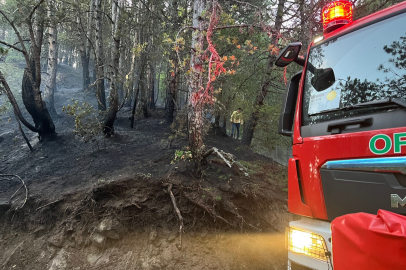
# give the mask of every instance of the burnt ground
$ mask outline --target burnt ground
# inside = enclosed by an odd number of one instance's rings
[[[56,105],[59,116],[55,118],[58,134],[57,140],[41,143],[37,142],[35,134],[28,134],[35,150],[31,153],[19,134],[14,121],[8,121],[8,116],[2,116],[0,135],[0,174],[11,174],[21,176],[28,189],[28,197],[25,202],[25,190],[18,178],[0,177],[0,269],[274,269],[286,269],[286,255],[283,232],[287,222],[293,218],[287,211],[284,176],[285,170],[270,159],[252,152],[235,140],[210,133],[206,142],[209,148],[213,146],[232,154],[248,169],[248,177],[235,164],[231,169],[218,157],[210,156],[201,178],[197,178],[191,160],[175,161],[175,151],[186,148],[187,140],[179,138],[169,143],[170,127],[164,120],[162,110],[155,110],[149,119],[137,119],[135,129],[129,128],[128,109],[124,108],[119,114],[116,124],[116,135],[110,139],[99,139],[97,143],[85,143],[73,133],[74,120],[63,113],[61,108],[71,102],[71,98],[88,100],[92,98],[80,91],[80,73],[61,66],[73,75],[59,78]],[[183,230],[179,233],[180,220],[171,201],[171,191],[183,220]]]

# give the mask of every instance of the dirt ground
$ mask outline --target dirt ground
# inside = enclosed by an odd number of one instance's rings
[[[81,91],[80,72],[63,66],[60,70],[68,71],[71,76],[60,76],[56,98],[58,139],[40,144],[34,134],[27,133],[35,150],[31,153],[19,133],[14,121],[9,121],[7,115],[1,117],[0,144],[0,175],[11,174],[20,176],[27,186],[28,198],[19,178],[0,177],[0,269],[200,269],[286,269],[286,252],[284,248],[284,227],[294,217],[287,212],[286,199],[282,178],[284,169],[270,159],[254,153],[235,140],[210,133],[207,138],[207,147],[216,147],[234,155],[248,170],[248,176],[236,166],[229,168],[219,157],[211,156],[201,178],[196,178],[192,161],[175,161],[175,151],[183,149],[187,144],[186,139],[176,139],[170,144],[171,129],[163,117],[163,110],[156,109],[148,119],[137,119],[134,129],[130,128],[128,107],[122,109],[116,123],[116,135],[112,138],[99,141],[98,146],[94,143],[85,143],[73,133],[74,121],[62,111],[62,107],[70,103],[72,98],[91,101],[91,97]],[[172,195],[183,221],[177,216],[171,195]]]

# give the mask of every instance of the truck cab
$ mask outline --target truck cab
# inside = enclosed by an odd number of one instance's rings
[[[401,220],[406,214],[406,1],[352,22],[352,3],[345,1],[336,1],[327,5],[323,10],[324,35],[312,42],[303,57],[298,55],[302,45],[298,42],[288,45],[277,58],[276,65],[283,67],[293,62],[303,66],[302,71],[293,76],[286,92],[279,123],[279,134],[292,137],[292,149],[293,155],[288,164],[288,207],[290,212],[302,216],[301,220],[291,222],[286,230],[286,242],[288,249],[288,269],[295,270],[324,269],[341,269],[335,261],[345,261],[346,257],[334,258],[339,254],[333,247],[340,246],[332,234],[332,225],[345,226],[343,217],[358,218],[358,212],[376,216],[379,210],[389,211]],[[364,241],[369,246],[368,239],[352,239],[358,243]],[[396,251],[406,259],[406,250]],[[378,266],[372,269],[396,269]],[[354,244],[350,238],[347,245]],[[406,227],[406,222],[399,225]],[[390,241],[385,243],[390,247]],[[361,269],[357,267],[348,269]]]

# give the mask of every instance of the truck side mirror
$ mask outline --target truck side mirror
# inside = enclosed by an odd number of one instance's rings
[[[275,61],[275,65],[279,67],[284,67],[288,65],[292,62],[296,60],[298,58],[302,43],[298,42],[293,42],[295,43],[291,43],[280,52]]]
[[[293,134],[292,126],[293,126],[296,105],[300,80],[302,75],[302,70],[293,76],[286,91],[283,101],[282,108],[280,116],[278,129],[278,133],[285,136],[292,136]]]

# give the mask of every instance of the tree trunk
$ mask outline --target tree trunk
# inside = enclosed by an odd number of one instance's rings
[[[34,25],[34,27],[30,21],[27,21],[30,34],[30,40],[31,44],[29,54],[29,58],[28,62],[29,66],[25,69],[22,82],[22,97],[24,105],[32,117],[36,127],[39,131],[39,136],[40,140],[47,139],[52,139],[56,136],[55,127],[45,103],[42,98],[40,89],[41,81],[41,65],[40,61],[42,40],[43,40],[43,36],[44,22],[43,24],[44,13],[43,9],[39,7]]]
[[[98,107],[99,111],[105,111],[106,109],[105,84],[104,86],[104,55],[103,40],[103,36],[102,29],[103,31],[102,19],[104,15],[102,11],[102,4],[103,0],[95,0],[95,5],[94,9],[96,13],[96,24],[95,22],[96,28],[95,40],[96,60],[95,58],[96,64],[96,88],[97,86],[96,95],[98,103]]]
[[[109,107],[106,115],[104,119],[104,123],[103,130],[105,135],[109,137],[114,134],[114,123],[119,106],[118,86],[120,82],[119,77],[120,53],[121,31],[122,28],[121,25],[121,8],[123,8],[123,1],[119,0],[119,6],[116,7],[114,18],[115,20],[113,27],[114,33],[113,38],[112,59],[111,80],[112,78],[109,100]],[[113,8],[117,5],[113,3]]]
[[[203,137],[203,102],[197,101],[194,97],[202,87],[203,72],[201,54],[198,50],[202,50],[204,43],[204,27],[201,15],[205,8],[205,4],[203,0],[194,0],[193,21],[193,27],[198,30],[192,41],[192,45],[191,66],[192,71],[190,80],[191,84],[189,88],[188,95],[188,138],[189,146],[191,150],[193,159],[197,168],[197,174],[200,175],[202,168],[204,146]]]
[[[276,56],[269,53],[267,61],[267,70],[264,77],[262,86],[258,92],[254,105],[254,112],[251,114],[249,119],[244,123],[243,131],[242,143],[248,146],[250,146],[253,138],[255,129],[258,123],[259,118],[260,114],[260,107],[262,106],[266,96],[269,91],[270,86],[271,82],[272,69]],[[278,0],[278,8],[275,20],[274,30],[279,34],[283,21],[284,7],[286,0]],[[271,41],[271,45],[277,46],[278,42],[277,34],[274,34]]]
[[[91,84],[91,80],[89,71],[90,65],[91,43],[92,37],[93,39],[94,16],[94,12],[95,0],[90,0],[89,10],[87,24],[87,37],[84,36],[82,37],[85,48],[83,53],[81,53],[82,72],[83,78],[83,87],[84,91],[88,91],[92,90]],[[84,31],[84,29],[81,30]]]
[[[139,106],[143,113],[145,119],[149,117],[147,99],[147,88],[145,87],[145,83],[143,78],[145,74],[141,74],[140,76],[139,85],[141,93],[140,97]]]
[[[48,27],[48,42],[49,46],[48,51],[48,66],[47,73],[49,74],[49,78],[46,84],[44,95],[44,100],[46,101],[47,107],[49,111],[52,116],[57,116],[54,103],[54,93],[56,89],[57,62],[58,56],[58,40],[57,42],[58,32],[57,25],[53,16],[53,12],[49,10],[49,16],[51,21],[50,23],[50,27]]]
[[[176,95],[179,83],[179,67],[178,62],[176,58],[176,54],[174,52],[172,53],[171,53],[174,65],[173,72],[174,73],[170,74],[170,78],[171,78],[169,87],[168,89],[166,106],[167,104],[166,112],[167,123],[172,123],[174,119],[174,115],[175,105]]]
[[[135,50],[133,49],[132,52],[131,64],[130,68],[128,84],[127,83],[128,91],[128,97],[129,95],[128,102],[129,106],[131,106],[131,101],[133,97],[135,99],[134,83],[136,79],[136,61],[137,55]],[[138,32],[136,29],[134,35],[133,48],[134,48],[136,48],[138,44]]]
[[[155,70],[156,66],[151,63],[150,62],[150,67],[149,88],[150,90],[149,95],[149,99],[148,106],[149,108],[154,110],[155,108],[155,80],[156,75]]]

